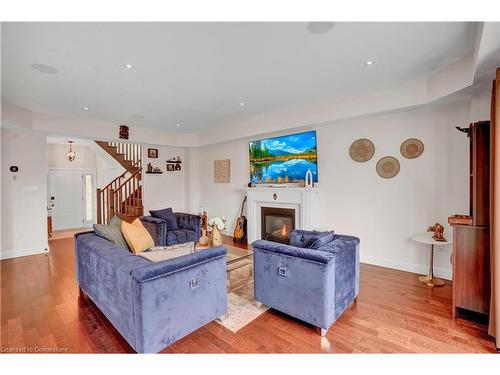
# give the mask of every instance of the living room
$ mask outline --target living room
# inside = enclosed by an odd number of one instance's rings
[[[423,18],[404,22],[342,22],[333,16],[283,22],[122,22],[47,22],[2,20],[1,197],[1,354],[60,353],[278,354],[353,353],[485,354],[498,352],[499,247],[498,121],[500,65],[500,21],[471,21],[463,17],[434,23]]]

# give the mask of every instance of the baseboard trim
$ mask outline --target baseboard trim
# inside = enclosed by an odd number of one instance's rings
[[[359,260],[363,263],[405,271],[415,273],[422,275],[426,275],[428,272],[428,265],[415,264],[397,261],[389,259],[371,256],[365,256],[361,255]],[[447,269],[439,267],[434,267],[434,276],[442,278],[448,280],[452,280],[452,273],[451,269]]]
[[[48,253],[48,245],[43,246],[34,248],[17,250],[13,250],[1,251],[0,254],[0,260],[2,260],[14,258],[27,256],[39,254]]]

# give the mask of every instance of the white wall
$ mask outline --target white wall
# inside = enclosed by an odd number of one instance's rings
[[[163,209],[171,206],[175,212],[182,212],[186,211],[186,174],[187,164],[185,158],[185,149],[181,148],[149,145],[142,145],[143,185],[143,198],[144,214],[148,215],[150,210]],[[179,156],[183,162],[181,165],[182,171],[166,172],[166,160]],[[146,174],[147,166],[149,162],[155,167],[161,168],[163,174]],[[152,159],[147,157],[148,148],[154,148],[158,149],[158,158]]]
[[[97,169],[97,159],[96,154],[92,152],[89,148],[85,146],[73,145],[72,149],[76,154],[76,158],[71,162],[66,158],[66,154],[69,149],[69,145],[50,143],[47,146],[47,168],[63,168],[86,169]]]
[[[334,123],[316,128],[318,139],[318,159],[320,186],[319,204],[315,214],[318,229],[333,229],[339,233],[353,234],[361,238],[361,258],[363,262],[416,272],[425,273],[428,265],[428,248],[409,240],[414,233],[425,231],[428,225],[439,222],[446,226],[445,236],[451,238],[451,229],[447,224],[447,217],[452,214],[468,212],[468,141],[465,135],[454,129],[456,125],[466,126],[471,118],[470,102],[466,101],[442,107],[430,107],[412,111]],[[203,147],[199,150],[200,192],[200,205],[205,208],[210,216],[221,215],[229,219],[228,233],[231,233],[249,177],[248,152],[248,139]],[[357,163],[350,159],[348,152],[351,143],[362,136],[374,141],[376,154],[368,163]],[[401,165],[401,172],[393,179],[382,179],[377,175],[375,167],[378,160],[385,155],[392,155],[397,157]],[[420,138],[426,146],[422,156],[414,160],[402,158],[399,149],[401,142],[410,137]],[[213,179],[213,160],[231,158],[231,184],[214,184]],[[450,248],[437,250],[435,262],[436,273],[442,277],[451,277]],[[488,119],[488,115],[481,112],[482,117],[474,120]]]
[[[2,231],[0,255],[2,259],[44,252],[48,249],[47,230],[47,212],[46,199],[47,181],[46,170],[47,150],[46,135],[33,131],[13,130],[1,128],[1,143],[2,189],[1,193],[2,205]],[[13,173],[8,170],[13,165],[18,166],[17,180],[13,180]]]

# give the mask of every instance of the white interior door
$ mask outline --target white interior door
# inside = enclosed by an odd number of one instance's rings
[[[78,170],[65,170],[51,169],[49,172],[49,204],[52,210],[52,221],[53,229],[57,230],[83,227],[91,224],[94,220],[94,199],[93,195],[95,183],[95,173],[89,173]]]

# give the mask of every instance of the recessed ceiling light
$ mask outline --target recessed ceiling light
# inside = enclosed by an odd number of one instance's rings
[[[365,60],[365,65],[369,66],[373,64],[374,62],[371,60],[367,60],[366,62]]]
[[[29,65],[34,69],[40,72],[48,74],[56,74],[58,73],[58,69],[55,69],[57,68],[45,64],[33,63]]]
[[[134,67],[134,65],[132,64],[124,64],[124,67],[128,69],[133,69]]]
[[[85,106],[84,105],[83,110],[88,111],[89,109],[89,107]]]
[[[318,35],[320,34],[324,34],[331,30],[334,26],[335,22],[308,22],[306,26],[307,30],[312,34]]]
[[[239,105],[241,106],[245,106],[245,103],[244,102],[240,102]]]
[[[176,125],[176,127],[180,127],[181,126],[178,122]]]

